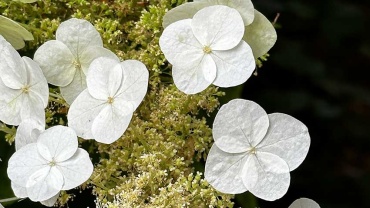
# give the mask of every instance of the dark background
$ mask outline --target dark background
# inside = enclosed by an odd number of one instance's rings
[[[300,120],[308,126],[311,137],[311,146],[306,159],[301,166],[291,173],[291,185],[286,195],[282,198],[273,202],[258,200],[258,207],[265,208],[286,208],[296,199],[302,197],[311,198],[320,204],[322,208],[370,208],[370,95],[368,71],[370,70],[370,35],[368,31],[370,24],[370,1],[359,2],[347,0],[324,0],[320,1],[298,0],[253,0],[256,8],[272,21],[279,12],[280,16],[277,22],[280,27],[277,31],[278,35],[277,44],[270,50],[270,58],[258,72],[258,76],[250,78],[244,86],[243,98],[255,101],[263,107],[267,113],[279,112],[289,114]],[[82,202],[85,206],[70,204],[68,207],[86,207],[88,201],[93,202],[85,196],[77,196],[76,201]],[[17,203],[17,207],[29,207],[27,200]],[[2,159],[6,156],[7,152],[1,152]],[[6,145],[2,139],[0,146]],[[1,178],[1,183],[9,183]],[[2,166],[1,173],[5,171]],[[33,202],[32,207],[37,206]],[[238,204],[243,207],[248,206]]]
[[[260,208],[286,208],[296,199],[302,197],[312,198],[324,208],[355,208],[370,207],[370,91],[369,87],[370,53],[370,35],[368,31],[370,24],[370,1],[358,2],[346,0],[326,0],[318,1],[296,0],[259,0],[253,2],[256,8],[272,21],[277,13],[281,13],[278,22],[281,27],[277,29],[278,39],[276,44],[270,51],[270,58],[258,72],[258,76],[250,78],[244,86],[243,97],[258,103],[269,113],[278,112],[289,114],[300,120],[307,125],[311,138],[311,145],[306,160],[295,170],[291,172],[291,184],[287,193],[283,198],[273,202],[258,200]]]

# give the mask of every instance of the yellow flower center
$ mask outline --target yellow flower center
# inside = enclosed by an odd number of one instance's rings
[[[256,149],[257,148],[253,147],[248,151],[250,154],[256,154]]]
[[[114,102],[114,98],[110,97],[108,97],[108,101],[106,101],[110,104],[112,104]]]
[[[203,51],[205,52],[203,53],[209,54],[213,51],[212,50],[209,46],[204,46]]]
[[[26,85],[21,88],[23,94],[24,93],[26,94],[29,93],[29,87],[30,86]]]
[[[73,63],[73,64],[75,68],[75,69],[80,70],[81,70],[81,64],[79,63],[80,62],[75,60]]]
[[[48,165],[52,167],[56,165],[56,163],[53,159],[51,162],[50,161]]]

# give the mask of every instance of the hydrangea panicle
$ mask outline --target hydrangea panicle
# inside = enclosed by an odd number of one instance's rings
[[[229,7],[221,5],[217,5],[204,8],[197,12],[192,19],[181,20],[172,24],[165,29],[159,41],[160,46],[167,60],[173,65],[172,69],[172,73],[175,84],[179,89],[187,94],[194,94],[202,91],[212,84],[222,87],[230,87],[239,85],[245,82],[251,75],[255,67],[255,61],[251,49],[246,42],[241,40],[244,33],[244,23],[238,11]]]
[[[39,64],[45,75],[49,83],[60,87],[62,95],[68,104],[71,104],[74,100],[86,87],[86,77],[90,63],[95,59],[99,57],[108,57],[119,60],[110,50],[103,48],[103,43],[99,33],[92,24],[85,20],[73,18],[60,24],[56,32],[56,40],[52,40],[48,41],[39,47],[35,53],[34,60]]]
[[[135,60],[127,60],[121,63],[115,59],[102,57],[93,61],[90,66],[90,71],[87,77],[87,89],[82,92],[71,105],[67,116],[69,121],[68,125],[76,131],[78,136],[87,139],[94,139],[100,142],[109,144],[117,140],[124,132],[128,126],[135,110],[139,105],[143,99],[147,91],[149,74],[144,64]]]
[[[288,115],[280,113],[267,114],[259,105],[251,101],[239,99],[235,99],[224,105],[221,108],[216,116],[213,126],[213,137],[215,141],[211,149],[207,158],[205,170],[205,177],[212,186],[223,193],[235,194],[244,192],[248,190],[257,197],[271,201],[281,198],[286,193],[290,183],[290,176],[289,172],[297,168],[303,161],[307,154],[310,143],[310,139],[307,128],[303,123]]]

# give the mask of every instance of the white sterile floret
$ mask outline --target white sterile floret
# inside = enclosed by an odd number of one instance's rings
[[[78,142],[76,134],[71,128],[62,126],[54,126],[41,133],[36,143],[31,143],[24,146],[14,153],[9,160],[7,172],[9,177],[14,184],[22,187],[26,186],[26,195],[33,201],[45,201],[44,204],[49,204],[57,198],[60,190],[68,190],[77,187],[86,181],[91,175],[93,170],[93,166],[88,154],[85,150],[78,148]]]
[[[0,120],[10,125],[19,125],[22,120],[29,119],[37,120],[41,123],[45,118],[45,114],[44,109],[47,105],[49,92],[47,82],[39,66],[34,61],[27,57],[21,57],[15,49],[0,35]]]
[[[71,105],[68,114],[68,125],[76,131],[77,135],[85,139],[94,139],[99,142],[109,144],[117,140],[124,132],[127,128],[134,112],[143,99],[147,91],[149,73],[144,64],[135,60],[127,60],[123,62],[108,58],[103,57],[97,59],[90,64],[90,71],[87,77],[87,89],[82,92]]]
[[[290,172],[298,167],[303,161],[307,154],[310,143],[310,138],[306,126],[296,119],[288,115],[280,113],[267,114],[259,105],[251,101],[239,99],[235,99],[222,106],[216,116],[213,126],[213,137],[215,142],[212,147],[207,158],[205,169],[205,177],[212,186],[219,191],[225,193],[235,194],[249,191],[256,196],[265,200],[272,201],[280,198],[286,193],[290,183]]]
[[[26,45],[24,41],[29,41],[34,39],[33,35],[23,27],[21,25],[14,21],[1,15],[0,16],[0,35],[1,35],[17,50],[22,48]]]
[[[222,87],[230,87],[242,84],[250,77],[255,67],[255,61],[251,49],[247,43],[241,40],[244,33],[244,23],[238,11],[229,7],[221,5],[216,5],[202,9],[194,15],[193,19],[189,19],[181,20],[172,24],[165,29],[159,41],[160,46],[167,60],[173,65],[172,70],[173,79],[178,89],[188,94],[194,94],[202,91],[212,84]]]
[[[38,48],[34,56],[34,60],[38,62],[45,75],[48,82],[53,85],[60,86],[61,93],[67,103],[71,104],[74,100],[86,87],[86,77],[90,63],[95,59],[99,57],[108,57],[118,59],[112,52],[107,49],[103,48],[103,43],[99,33],[89,21],[73,18],[60,24],[56,32],[56,40],[48,41]]]
[[[319,204],[318,204],[314,201],[311,199],[305,198],[301,198],[296,200],[287,208],[320,208]]]
[[[228,6],[237,10],[243,18],[245,29],[243,40],[247,42],[252,49],[254,57],[257,58],[267,53],[274,45],[277,39],[277,35],[273,25],[263,14],[254,9],[252,2],[249,0],[234,0],[236,1],[228,0],[197,0],[197,1],[186,3],[172,9],[165,14],[163,18],[163,27],[165,28],[171,24],[177,21],[185,19],[192,18],[196,12],[206,7],[214,5],[223,5]]]
[[[15,145],[16,151],[17,151],[28,144],[35,143],[36,143],[38,138],[40,135],[45,129],[45,120],[42,124],[37,121],[28,119],[21,122],[18,127],[17,130],[15,138]],[[11,181],[11,186],[14,193],[16,197],[20,198],[24,198],[28,197],[27,191],[26,184],[21,184],[19,185]],[[57,194],[49,199],[39,202],[46,206],[53,206],[57,200],[59,195],[59,191]]]

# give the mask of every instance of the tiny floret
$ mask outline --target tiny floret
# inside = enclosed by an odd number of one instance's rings
[[[213,137],[215,142],[212,147],[207,158],[205,169],[205,178],[214,188],[223,193],[236,194],[248,191],[260,198],[271,201],[281,198],[286,192],[290,183],[290,172],[298,167],[303,161],[307,154],[310,143],[310,139],[307,128],[303,123],[288,115],[280,113],[267,114],[259,105],[251,101],[239,99],[235,99],[222,106],[215,119],[213,126]]]

